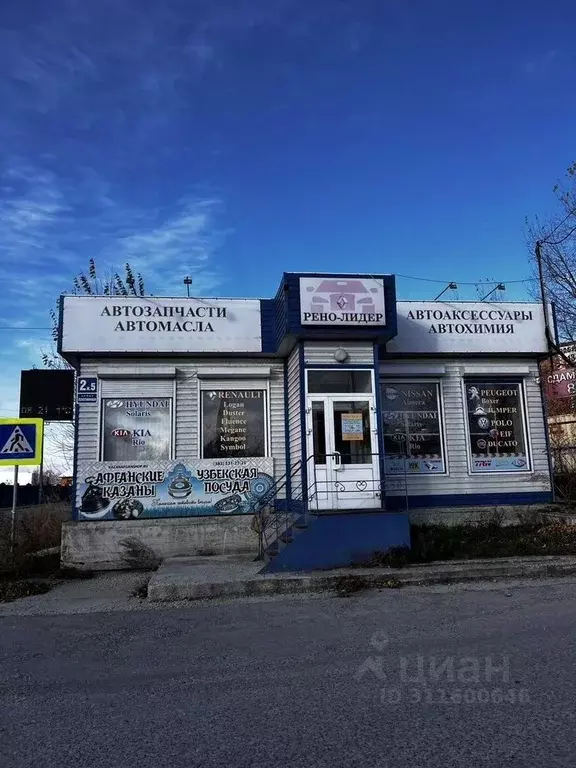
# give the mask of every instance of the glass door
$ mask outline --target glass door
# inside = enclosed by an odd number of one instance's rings
[[[319,398],[309,398],[308,405],[309,423],[308,430],[309,438],[308,453],[314,457],[309,464],[309,488],[312,508],[321,509],[379,508],[380,504],[380,483],[376,428],[373,397],[369,395],[346,398],[332,395]]]

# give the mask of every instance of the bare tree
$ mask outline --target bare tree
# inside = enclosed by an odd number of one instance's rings
[[[61,476],[57,471],[49,468],[48,469],[44,468],[42,472],[43,484],[44,486],[51,485],[59,485]],[[30,484],[34,485],[38,485],[40,477],[40,469],[34,469],[31,474]]]
[[[493,302],[499,302],[504,300],[505,296],[505,287],[502,289],[500,288],[503,284],[491,277],[481,278],[475,286],[475,290],[479,301],[483,301],[488,297]]]
[[[107,296],[146,296],[144,277],[139,273],[135,274],[129,263],[125,263],[123,275],[112,271],[101,277],[97,271],[95,260],[90,258],[87,272],[81,271],[73,278],[73,288],[70,295]],[[61,422],[54,425],[50,433],[49,444],[50,452],[57,457],[57,463],[60,469],[64,467],[70,474],[72,470],[72,460],[74,448],[74,422]],[[52,323],[52,346],[50,350],[42,353],[42,360],[44,367],[52,369],[71,369],[69,363],[58,354],[55,346],[58,338],[58,330],[61,296],[56,303],[56,307],[49,312]]]
[[[536,217],[531,221],[527,220],[528,244],[531,254],[535,254],[537,244],[540,244],[540,249],[544,281],[548,301],[554,302],[560,338],[564,340],[576,340],[576,162],[567,169],[565,177],[552,188],[557,201],[557,210],[543,221]],[[537,263],[534,263],[535,272],[538,277]]]
[[[111,271],[102,277],[97,273],[96,261],[91,257],[87,272],[81,271],[74,277],[72,295],[115,296],[146,296],[144,277],[139,273],[135,274],[129,263],[125,263],[123,276]],[[42,359],[45,367],[58,369],[71,367],[53,348],[50,352],[42,354]],[[55,309],[50,310],[50,316],[52,323],[52,338],[54,345],[57,341],[61,298],[59,296]]]

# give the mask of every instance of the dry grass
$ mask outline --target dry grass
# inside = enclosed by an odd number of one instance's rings
[[[11,519],[10,510],[0,510],[0,571],[15,570],[21,571],[32,553],[54,547],[60,547],[61,529],[62,523],[70,518],[70,505],[61,503],[17,508],[15,532],[15,547],[14,558],[10,558],[10,539]]]
[[[561,522],[547,521],[540,523],[525,523],[515,526],[502,526],[495,518],[487,522],[473,523],[452,526],[436,525],[411,525],[411,548],[395,548],[385,553],[377,552],[360,564],[368,567],[377,566],[401,567],[406,565],[440,561],[506,557],[555,555],[559,556],[576,555],[576,526]]]

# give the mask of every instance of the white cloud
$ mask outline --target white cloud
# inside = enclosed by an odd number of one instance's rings
[[[17,181],[18,188],[6,193],[0,208],[0,252],[3,258],[0,273],[14,299],[27,297],[30,305],[37,304],[38,292],[51,294],[50,306],[60,292],[69,288],[73,277],[80,269],[86,269],[89,257],[95,257],[101,272],[121,270],[126,260],[143,275],[148,289],[155,293],[175,291],[185,273],[194,276],[196,291],[212,291],[218,283],[218,273],[211,261],[225,234],[216,225],[222,205],[217,198],[179,200],[160,209],[132,206],[115,200],[104,179],[91,169],[83,169],[77,179],[60,178],[56,174],[14,162],[2,178]]]
[[[121,271],[126,260],[143,275],[147,291],[158,294],[182,294],[182,279],[186,273],[193,277],[195,295],[210,294],[219,282],[219,271],[215,262],[216,250],[224,234],[215,226],[222,207],[217,199],[183,199],[161,209],[128,205],[115,199],[104,180],[95,172],[84,169],[77,179],[63,178],[54,173],[13,162],[3,179],[6,190],[0,212],[0,280],[3,286],[2,324],[16,330],[3,330],[2,378],[0,382],[0,417],[18,417],[20,370],[41,364],[41,353],[51,349],[50,319],[48,314],[60,292],[71,289],[71,280],[79,270],[86,270],[89,258],[95,255],[99,274]],[[46,449],[47,460],[63,471],[66,464],[54,440],[49,440]],[[36,327],[47,330],[32,331]]]
[[[65,110],[69,123],[79,129],[91,128],[105,110],[107,121],[125,122],[125,115],[130,113],[133,132],[135,111],[144,123],[152,117],[169,120],[175,111],[186,105],[188,86],[200,77],[212,66],[219,66],[235,43],[263,25],[273,26],[290,20],[286,13],[296,0],[221,0],[217,3],[192,4],[189,10],[177,0],[168,0],[160,4],[147,4],[145,11],[138,0],[101,0],[97,3],[77,2],[73,0],[52,0],[49,13],[34,15],[23,29],[0,27],[0,102],[10,104],[24,118],[47,115]],[[9,124],[1,124],[10,131]]]
[[[148,228],[143,227],[137,232],[118,240],[113,247],[123,254],[124,258],[143,272],[148,283],[155,286],[168,285],[175,286],[187,273],[193,277],[195,294],[212,291],[219,281],[215,271],[207,266],[223,234],[214,229],[214,222],[220,203],[216,200],[193,200],[181,202],[170,216]]]

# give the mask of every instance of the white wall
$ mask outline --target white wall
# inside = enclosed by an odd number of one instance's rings
[[[397,380],[426,379],[440,382],[442,387],[448,475],[434,475],[414,474],[407,477],[409,495],[474,494],[533,492],[549,491],[550,482],[544,421],[539,387],[535,380],[538,373],[537,363],[532,360],[520,360],[508,362],[504,359],[491,361],[470,358],[465,361],[431,358],[412,360],[404,358],[396,363],[392,361],[380,365],[380,377],[385,379],[389,377]],[[532,472],[473,474],[469,473],[466,433],[466,407],[462,383],[463,376],[483,375],[501,378],[508,376],[518,377],[521,371],[527,374],[522,376],[525,386],[529,438],[531,443]],[[391,480],[386,494],[392,496],[404,495],[403,481],[396,478]],[[436,372],[445,369],[443,375]]]

